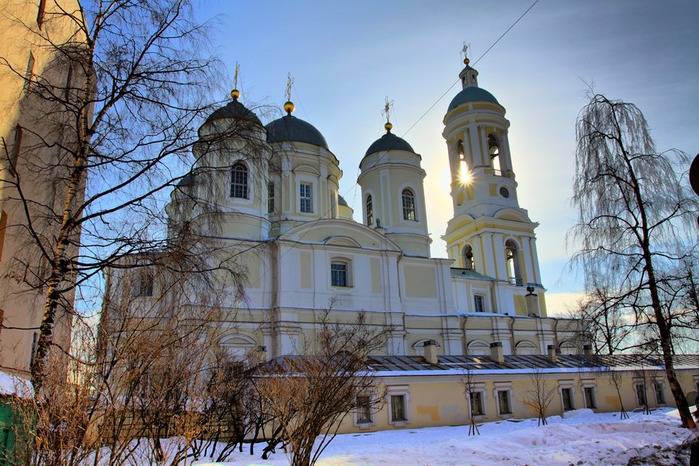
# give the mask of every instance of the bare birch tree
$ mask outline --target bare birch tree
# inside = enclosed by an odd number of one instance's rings
[[[628,316],[635,325],[653,329],[662,354],[668,380],[684,426],[694,428],[687,401],[678,380],[673,361],[673,335],[667,307],[661,298],[660,281],[663,270],[671,270],[673,265],[693,255],[692,249],[696,246],[694,227],[698,205],[687,193],[675,171],[675,167],[688,164],[687,156],[677,151],[658,153],[650,136],[648,126],[640,110],[632,104],[610,100],[602,95],[594,95],[578,117],[576,130],[577,144],[573,203],[578,211],[578,222],[571,233],[580,248],[575,257],[583,267],[587,289],[595,289],[599,283],[605,283],[609,294],[604,298],[613,305],[620,303],[629,310]]]
[[[0,64],[26,82],[28,106],[22,129],[22,146],[5,145],[4,163],[10,167],[2,181],[6,205],[16,206],[8,232],[21,230],[27,239],[31,260],[18,259],[12,270],[29,289],[41,290],[46,298],[31,373],[39,394],[46,372],[46,359],[51,347],[57,312],[73,313],[72,298],[75,287],[98,276],[105,267],[116,265],[122,256],[167,249],[171,244],[164,239],[163,207],[167,192],[194,166],[190,152],[195,143],[202,142],[196,129],[211,112],[215,83],[221,82],[218,62],[206,54],[207,27],[196,22],[191,0],[130,1],[124,0],[69,2],[54,0],[56,8],[47,9],[41,29],[27,24],[67,72],[57,76],[15,68],[0,56]],[[203,144],[216,144],[212,139],[247,138],[259,145],[257,137],[250,137],[245,126],[233,125],[215,135],[208,135]],[[60,21],[76,32],[67,40],[57,41],[49,24]],[[39,195],[34,195],[36,183],[47,186]]]

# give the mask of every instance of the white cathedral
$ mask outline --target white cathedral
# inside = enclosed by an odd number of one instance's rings
[[[463,89],[451,100],[444,118],[444,136],[448,149],[454,214],[444,234],[448,258],[431,258],[421,157],[407,141],[393,134],[387,121],[385,134],[368,146],[357,182],[361,188],[363,211],[359,222],[338,191],[343,171],[319,129],[293,115],[293,103],[285,103],[286,115],[265,125],[239,101],[239,91],[232,91],[232,102],[212,113],[199,130],[200,142],[193,150],[197,164],[172,193],[167,210],[172,231],[184,224],[201,234],[217,237],[228,250],[240,251],[236,261],[247,273],[243,299],[230,298],[223,307],[230,310],[227,335],[220,344],[234,355],[260,348],[267,359],[297,353],[312,341],[319,312],[330,309],[336,319],[350,321],[362,310],[371,324],[391,328],[384,355],[421,355],[426,342],[436,346],[440,356],[489,355],[491,344],[501,342],[504,355],[545,354],[551,344],[567,353],[577,353],[574,321],[547,317],[534,231],[537,226],[519,204],[505,109],[491,93],[478,86],[478,73],[466,60],[460,75]],[[210,143],[212,137],[241,125],[247,125],[249,138],[235,137]]]

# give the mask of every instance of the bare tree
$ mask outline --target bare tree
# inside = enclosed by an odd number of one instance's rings
[[[469,409],[469,428],[468,435],[480,435],[477,423],[474,416],[483,415],[483,402],[481,393],[476,390],[478,386],[471,367],[467,365],[465,372],[460,381],[464,390],[464,395],[468,403]]]
[[[623,421],[623,419],[628,419],[629,416],[623,404],[622,389],[624,379],[622,371],[616,371],[610,367],[607,373],[609,383],[614,389],[617,394],[618,399],[620,407],[620,417]]]
[[[354,322],[346,323],[331,322],[331,312],[326,312],[320,320],[316,347],[303,352],[297,356],[286,356],[272,362],[255,377],[255,385],[267,411],[273,416],[272,429],[275,434],[271,440],[271,445],[286,444],[290,451],[291,464],[295,466],[315,464],[321,454],[336,435],[341,423],[357,406],[357,396],[368,395],[373,410],[382,404],[383,397],[367,364],[370,353],[381,349],[385,346],[386,329],[376,330],[369,323],[361,312]]]
[[[245,118],[214,134],[209,132],[200,138],[197,128],[211,112],[213,83],[220,82],[218,62],[205,54],[207,27],[194,21],[191,0],[163,0],[149,1],[112,0],[95,2],[56,1],[55,8],[46,10],[41,29],[26,24],[66,72],[60,75],[27,72],[0,56],[0,65],[26,82],[28,104],[22,124],[22,146],[6,143],[2,162],[11,169],[3,172],[4,202],[15,209],[7,231],[22,231],[32,252],[18,258],[12,273],[29,289],[42,291],[45,299],[31,375],[39,393],[46,373],[46,363],[58,312],[73,313],[72,299],[75,287],[96,278],[105,267],[116,265],[123,256],[166,249],[171,245],[165,241],[163,211],[166,193],[192,169],[191,150],[195,144],[210,146],[234,136],[260,145],[258,135],[251,136]],[[51,23],[60,23],[75,32],[67,39],[55,37]],[[37,184],[43,184],[48,191],[33,189]]]
[[[635,380],[634,387],[638,401],[641,405],[643,414],[650,414],[648,395],[649,376],[648,372],[644,366],[643,356],[639,355],[638,361],[639,365],[633,374]]]
[[[524,393],[523,399],[523,403],[532,409],[537,414],[538,426],[548,424],[546,417],[548,409],[554,398],[556,387],[549,387],[549,382],[543,370],[537,368],[530,373],[529,379],[531,388]]]
[[[592,344],[595,354],[606,354],[611,355],[627,349],[633,345],[632,336],[634,327],[630,323],[626,315],[627,308],[610,298],[608,288],[598,287],[589,291],[583,299],[579,301],[577,307],[572,313],[572,317],[582,320],[584,328],[584,339]]]
[[[595,95],[579,115],[576,128],[577,144],[573,203],[577,207],[579,220],[572,233],[580,248],[575,257],[583,267],[587,289],[595,289],[599,283],[605,283],[608,293],[605,298],[613,307],[622,302],[630,311],[628,315],[634,324],[652,329],[662,353],[669,383],[684,426],[695,427],[688,405],[678,380],[673,361],[673,336],[667,310],[661,298],[660,279],[663,270],[670,270],[680,261],[691,256],[696,243],[691,230],[696,218],[697,206],[680,183],[673,167],[687,163],[687,157],[676,150],[660,154],[656,151],[643,115],[633,104],[608,99],[602,95]]]

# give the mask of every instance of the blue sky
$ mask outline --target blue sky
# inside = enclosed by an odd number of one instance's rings
[[[241,100],[249,106],[268,105],[278,108],[277,115],[261,115],[264,122],[281,114],[288,72],[296,79],[292,94],[297,116],[315,125],[324,135],[344,172],[340,192],[355,210],[355,219],[361,218],[360,189],[355,185],[359,163],[369,145],[384,133],[381,111],[386,97],[395,102],[391,118],[395,134],[406,139],[423,158],[433,257],[447,257],[441,237],[451,216],[446,146],[442,137],[442,120],[450,99],[461,89],[456,83],[462,66],[460,51],[463,42],[470,43],[472,63],[479,72],[479,85],[492,93],[506,109],[511,124],[510,142],[520,204],[539,225],[537,239],[543,284],[548,290],[549,311],[562,311],[582,288],[582,279],[564,269],[572,249],[565,244],[565,234],[576,219],[570,205],[575,146],[574,125],[589,86],[611,98],[633,102],[644,112],[659,150],[674,147],[695,155],[699,150],[699,1],[565,1],[541,0],[485,56],[481,56],[535,1],[311,1],[238,1],[220,0],[201,3],[200,14],[203,19],[216,18],[210,39],[215,52],[226,63],[230,77],[239,61]]]

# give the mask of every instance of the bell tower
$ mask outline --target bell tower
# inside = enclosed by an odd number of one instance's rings
[[[462,89],[452,100],[443,121],[445,126],[443,134],[447,144],[451,177],[451,192],[454,214],[443,237],[447,244],[448,257],[454,261],[453,266],[494,279],[499,288],[510,290],[496,298],[493,306],[496,311],[511,313],[513,305],[518,314],[528,314],[524,296],[532,286],[539,296],[543,306],[543,294],[537,256],[534,230],[538,225],[530,220],[527,211],[518,205],[517,186],[508,137],[509,122],[505,117],[505,109],[491,93],[478,86],[478,71],[471,67],[466,46],[463,51],[465,68],[459,73]]]

